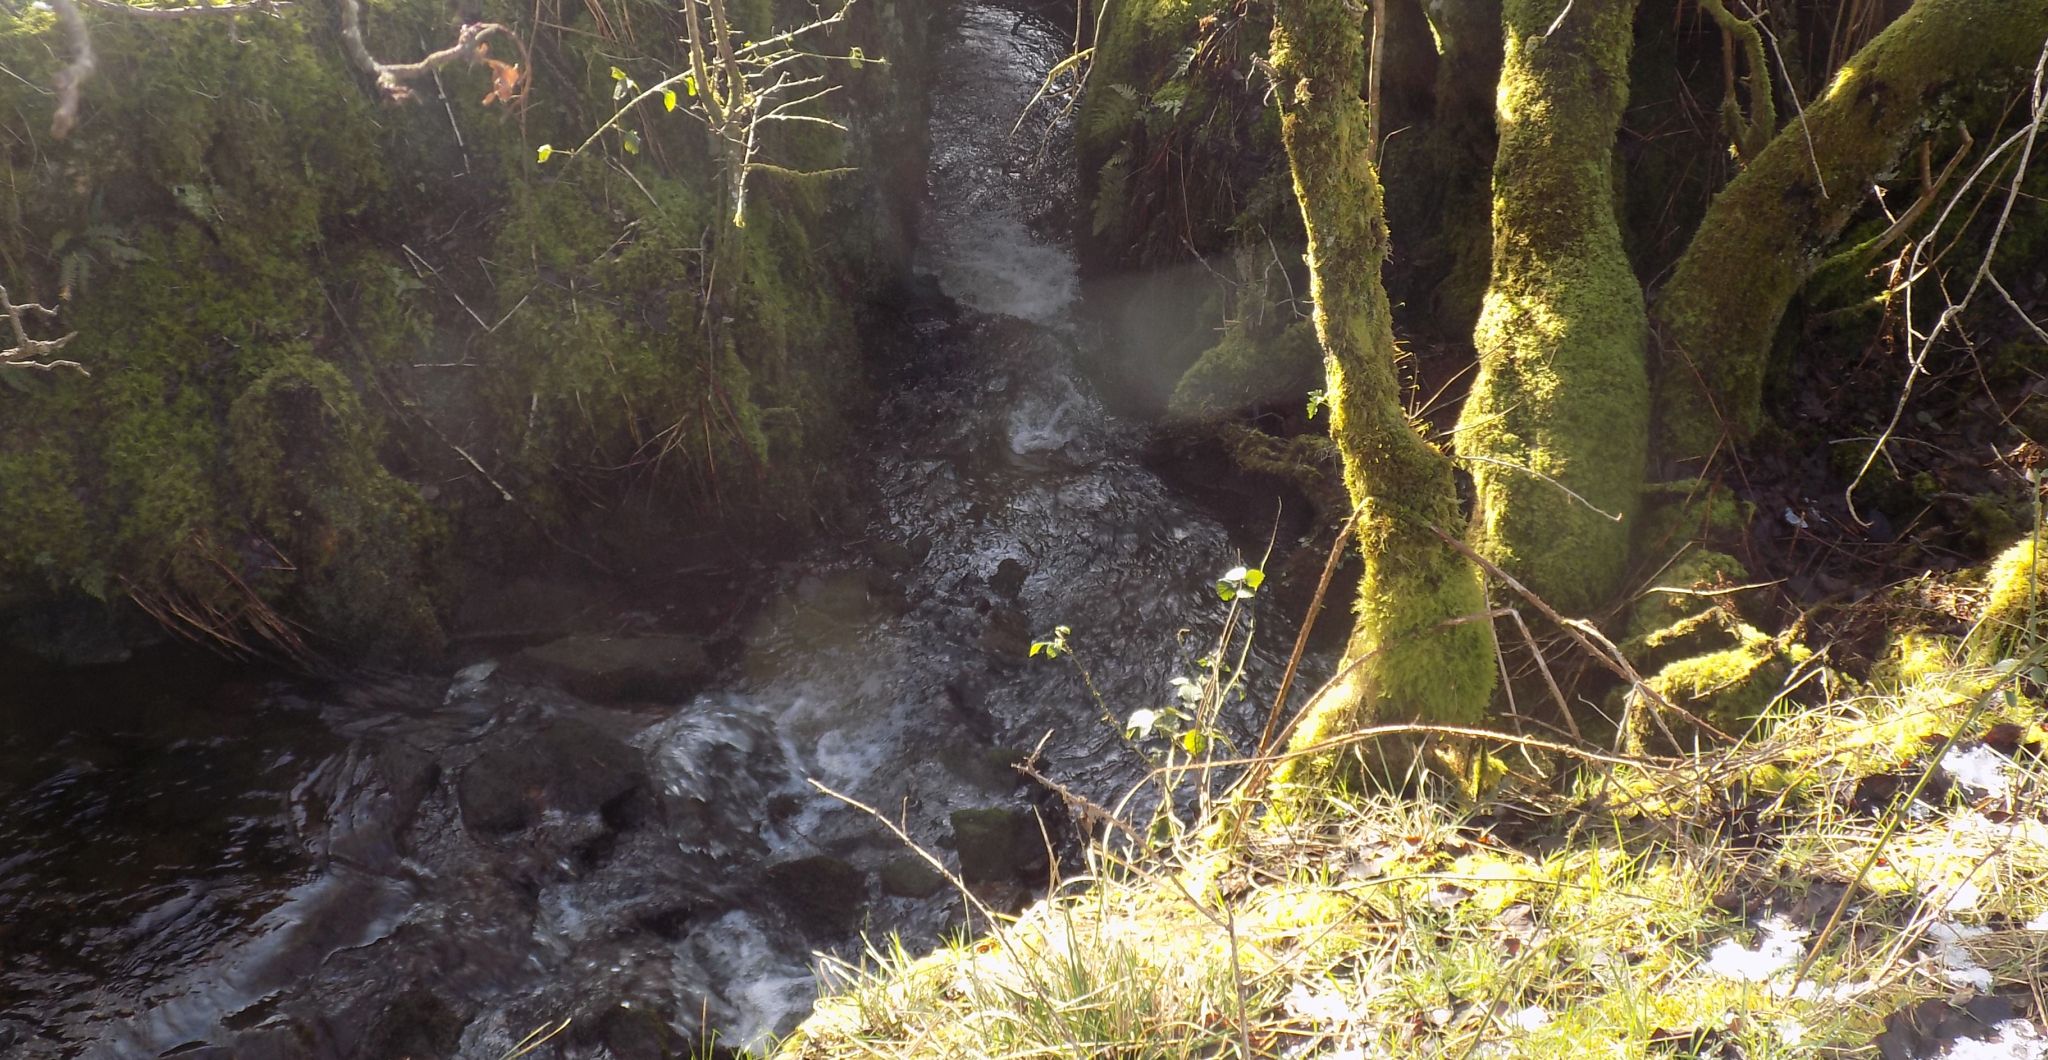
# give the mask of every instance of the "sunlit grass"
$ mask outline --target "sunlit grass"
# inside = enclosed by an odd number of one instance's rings
[[[1092,847],[1087,878],[1071,879],[1023,915],[920,957],[884,941],[858,961],[832,964],[816,1015],[776,1053],[786,1058],[1519,1057],[1568,1059],[1702,1054],[1778,1058],[1870,1052],[1889,1015],[1918,1002],[1998,989],[2037,992],[2048,949],[2048,836],[2039,719],[2043,650],[1992,665],[1972,664],[1960,641],[1902,638],[1906,657],[1863,684],[1830,673],[1780,701],[1736,744],[1669,758],[1516,754],[1532,768],[1480,806],[1447,791],[1331,798],[1316,819],[1191,829],[1165,847],[1136,856],[1111,843]],[[1969,752],[1993,774],[1993,787],[1943,792],[1941,759]],[[1998,725],[2004,753],[1978,745]]]

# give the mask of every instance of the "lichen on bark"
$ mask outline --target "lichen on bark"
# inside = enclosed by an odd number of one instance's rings
[[[1474,339],[1480,368],[1461,418],[1456,445],[1473,475],[1477,497],[1471,541],[1480,552],[1567,613],[1583,613],[1612,595],[1625,572],[1630,518],[1636,510],[1647,446],[1649,396],[1644,364],[1647,323],[1641,289],[1629,267],[1614,209],[1612,161],[1616,131],[1626,102],[1634,0],[1580,0],[1559,20],[1564,0],[1509,0],[1503,11],[1506,45],[1498,96],[1499,151],[1494,171],[1492,274]]]
[[[1449,460],[1415,431],[1400,406],[1388,299],[1380,277],[1388,241],[1379,182],[1367,152],[1367,112],[1359,97],[1365,47],[1358,19],[1342,0],[1282,0],[1276,7],[1272,46],[1284,140],[1305,225],[1317,332],[1324,351],[1332,433],[1341,453],[1349,499],[1359,511],[1357,538],[1365,561],[1355,620],[1337,679],[1304,709],[1290,739],[1291,758],[1273,774],[1282,801],[1352,778],[1351,754],[1313,749],[1375,720],[1479,721],[1487,708],[1494,681],[1491,626],[1477,616],[1486,610],[1483,581],[1477,568],[1435,536],[1438,529],[1455,529],[1460,512]]]

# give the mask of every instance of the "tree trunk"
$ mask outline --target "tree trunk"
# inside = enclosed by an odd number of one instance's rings
[[[1823,96],[1789,118],[1776,137],[1715,199],[1654,308],[1661,349],[1657,412],[1659,456],[1672,461],[1703,461],[1725,442],[1746,441],[1759,426],[1764,369],[1773,336],[1793,296],[1818,262],[1815,258],[1865,200],[1871,182],[1892,167],[1952,93],[2002,83],[2033,67],[2048,33],[2048,0],[1920,0],[1848,61]]]
[[[1434,172],[1429,177],[1436,207],[1434,236],[1428,241],[1426,267],[1436,281],[1427,298],[1431,318],[1448,334],[1469,334],[1479,315],[1488,281],[1491,195],[1489,177],[1497,151],[1494,99],[1502,62],[1501,0],[1432,0],[1428,5],[1430,23],[1440,47],[1434,114],[1425,134],[1424,155]]]
[[[1581,614],[1611,597],[1623,578],[1647,448],[1649,393],[1644,364],[1647,324],[1641,288],[1630,268],[1616,216],[1613,187],[1614,144],[1627,97],[1634,0],[1543,0],[1509,0],[1503,11],[1506,42],[1497,103],[1499,145],[1493,180],[1493,249],[1491,277],[1474,337],[1480,368],[1460,421],[1457,449],[1469,460],[1477,494],[1472,545],[1562,611]]]
[[[1358,94],[1366,65],[1360,22],[1344,0],[1278,0],[1271,50],[1282,117],[1282,133],[1304,219],[1317,333],[1325,355],[1332,434],[1343,460],[1347,491],[1360,513],[1357,532],[1365,563],[1356,617],[1340,677],[1304,710],[1289,745],[1302,750],[1374,721],[1413,719],[1470,723],[1485,714],[1494,678],[1491,626],[1484,620],[1445,624],[1486,610],[1481,572],[1435,537],[1432,528],[1455,529],[1461,515],[1448,459],[1413,430],[1401,407],[1388,300],[1380,275],[1388,240],[1378,175],[1368,159],[1368,113]],[[1277,782],[1318,787],[1347,779],[1350,756],[1328,751],[1291,759],[1274,774]]]

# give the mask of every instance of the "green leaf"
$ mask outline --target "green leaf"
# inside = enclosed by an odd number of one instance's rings
[[[1030,647],[1029,656],[1034,658],[1046,651],[1049,646],[1046,642],[1034,642]]]
[[[862,68],[865,58],[864,54],[861,48],[857,46],[850,49],[848,58],[849,64],[852,69],[858,70]]]
[[[663,94],[663,101],[665,110],[671,112],[675,110],[678,102],[676,92],[672,89],[664,89]]]
[[[555,150],[548,144],[542,144],[537,150],[537,163],[544,164],[550,159]]]
[[[1264,579],[1263,571],[1239,566],[1226,572],[1217,583],[1217,592],[1220,599],[1227,602],[1242,596],[1249,597],[1254,595]]]
[[[1207,736],[1200,730],[1191,729],[1181,735],[1180,742],[1183,748],[1191,755],[1200,755],[1207,746]]]
[[[628,154],[637,155],[640,149],[640,138],[635,130],[623,130],[622,146]]]
[[[694,74],[687,74],[684,79],[684,83],[687,94],[693,98],[699,94],[698,85]]]
[[[619,68],[614,66],[610,68],[611,78],[615,81],[623,81],[627,80],[627,75]]]

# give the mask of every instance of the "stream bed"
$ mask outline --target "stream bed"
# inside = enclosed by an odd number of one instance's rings
[[[958,897],[933,886],[891,831],[812,782],[877,808],[1001,902],[1024,902],[1047,878],[1032,792],[1008,764],[1040,747],[1042,770],[1090,798],[1114,801],[1146,768],[1114,717],[1158,703],[1207,650],[1223,615],[1213,582],[1242,559],[1227,527],[1142,464],[1145,430],[1108,412],[1083,372],[1077,269],[1064,232],[1072,182],[1058,107],[1042,107],[1011,133],[1048,70],[1070,51],[1069,30],[1012,9],[967,3],[951,15],[934,98],[932,166],[922,254],[933,293],[911,312],[916,349],[890,372],[852,474],[866,526],[705,592],[745,595],[708,683],[682,694],[656,685],[603,696],[520,663],[520,646],[474,647],[453,673],[311,682],[191,659],[71,673],[0,690],[0,1054],[12,1057],[500,1057],[535,1028],[571,1021],[539,1056],[680,1056],[709,1033],[738,1048],[793,1025],[817,993],[814,952],[858,957],[863,933],[926,948],[958,920]],[[644,646],[663,636],[661,615],[602,615],[596,631]],[[1277,623],[1249,656],[1251,687],[1271,687]],[[1028,658],[1030,643],[1070,626],[1072,658]]]

